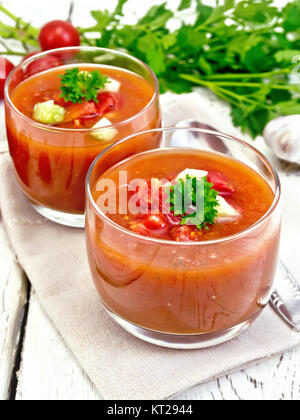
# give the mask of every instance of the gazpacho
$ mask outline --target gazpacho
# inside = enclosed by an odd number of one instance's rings
[[[79,63],[64,65],[61,57],[53,55],[38,58],[22,70],[23,77],[15,87],[12,76],[6,108],[7,132],[10,150],[18,180],[23,190],[33,203],[64,213],[83,214],[85,209],[84,190],[85,177],[90,166],[97,155],[110,144],[137,131],[159,127],[161,122],[158,101],[158,95],[155,76],[149,71],[149,80],[125,68],[97,64]],[[22,72],[18,68],[18,76]]]
[[[274,201],[274,193],[261,174],[238,160],[213,152],[183,149],[157,149],[134,155],[108,169],[91,186],[91,197],[88,201],[87,228],[87,240],[90,263],[95,283],[102,300],[109,310],[123,319],[141,327],[160,332],[180,334],[198,334],[217,331],[233,327],[256,315],[268,303],[276,267],[280,225],[267,220],[261,226],[257,223],[268,213]]]

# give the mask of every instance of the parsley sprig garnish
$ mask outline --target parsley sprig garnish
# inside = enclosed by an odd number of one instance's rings
[[[74,103],[81,103],[85,100],[88,101],[94,100],[92,101],[98,102],[97,97],[99,93],[99,90],[104,88],[108,80],[108,77],[102,74],[98,70],[90,71],[82,71],[78,68],[73,68],[67,71],[61,76],[61,97],[65,99],[66,102],[70,101]]]
[[[217,216],[219,203],[217,199],[219,192],[213,189],[213,184],[209,183],[205,177],[200,180],[195,177],[191,177],[187,174],[186,179],[179,179],[174,186],[168,188],[167,192],[170,196],[170,210],[173,211],[176,216],[181,216],[181,225],[194,225],[200,230],[204,229],[208,230],[210,225],[214,224]]]

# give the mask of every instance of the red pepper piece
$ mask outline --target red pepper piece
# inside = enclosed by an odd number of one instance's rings
[[[49,94],[49,98],[53,99],[56,105],[58,105],[66,108],[67,107],[72,105],[74,104],[70,101],[64,101],[66,100],[62,97],[61,97],[59,92],[55,92],[57,93],[53,93]]]
[[[89,102],[83,101],[83,103],[73,104],[68,107],[67,110],[65,117],[64,122],[71,122],[77,119],[86,118],[89,116],[97,116],[97,112],[96,105],[94,102]]]
[[[159,230],[161,231],[166,229],[167,228],[167,224],[165,219],[163,215],[157,214],[152,214],[148,216],[147,216],[143,222],[144,226],[148,229],[153,230]]]
[[[101,116],[110,112],[113,112],[119,110],[122,106],[122,100],[121,96],[117,93],[109,92],[103,92],[98,95],[97,100],[98,98],[98,103],[96,103],[96,107],[98,115]]]
[[[167,220],[170,225],[175,226],[179,226],[182,219],[182,217],[180,216],[175,216],[175,214],[174,213],[170,213],[165,215]]]
[[[220,193],[221,196],[227,197],[232,195],[235,191],[234,187],[230,182],[226,176],[221,173],[217,172],[209,172],[207,178],[208,182],[213,184],[213,188]]]

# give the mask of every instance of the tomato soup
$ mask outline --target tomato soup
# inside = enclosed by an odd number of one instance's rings
[[[180,334],[195,334],[219,331],[239,324],[254,316],[268,303],[277,263],[279,236],[279,225],[269,220],[260,226],[254,227],[268,212],[274,201],[274,193],[261,175],[241,162],[217,153],[183,149],[165,149],[141,153],[127,159],[107,170],[90,188],[95,205],[102,211],[101,215],[94,214],[91,203],[88,204],[87,240],[90,263],[96,287],[105,305],[114,313],[134,324],[155,331]],[[216,200],[214,218],[208,223],[194,225],[184,211],[180,214],[173,211],[164,212],[164,202],[171,201],[164,196],[166,190],[174,191],[183,179],[193,178],[199,177],[207,188],[204,205],[209,207]],[[133,214],[120,212],[120,191],[127,191],[127,205],[132,198],[133,191],[130,187],[130,181],[140,178],[149,186],[146,194],[138,185],[139,197],[136,201],[141,210]],[[116,212],[103,215],[104,207],[100,197],[105,193],[105,207],[115,192],[103,191],[99,183],[105,179],[116,185]],[[158,188],[158,203],[154,211],[152,204],[154,188]],[[127,173],[128,183],[120,183],[120,173]],[[144,200],[146,206],[140,206]]]
[[[84,197],[84,182],[89,167],[97,155],[110,144],[137,131],[160,127],[160,114],[157,98],[155,98],[155,86],[139,75],[122,68],[96,65],[81,64],[74,66],[61,66],[26,78],[10,92],[11,100],[15,108],[7,106],[7,132],[11,156],[12,156],[18,180],[24,192],[33,202],[54,210],[67,213],[82,214],[85,208]],[[69,70],[76,67],[81,74],[97,71],[112,81],[110,88],[100,90],[96,101],[83,99],[80,103],[73,103],[64,99],[61,93],[61,77]],[[55,124],[47,119],[50,106],[50,117],[54,112]]]

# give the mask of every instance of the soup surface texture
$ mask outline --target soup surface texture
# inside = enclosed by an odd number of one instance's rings
[[[160,239],[180,241],[188,240],[204,241],[218,239],[238,233],[250,227],[263,217],[271,206],[274,199],[274,195],[267,183],[255,171],[233,159],[225,158],[221,155],[212,153],[196,151],[168,151],[147,152],[136,156],[112,168],[102,175],[100,181],[104,178],[110,179],[118,186],[117,203],[117,214],[106,214],[109,218],[119,225],[140,234]],[[167,190],[168,180],[173,186],[179,173],[188,172],[187,168],[194,168],[189,172],[193,174],[195,170],[205,171],[208,180],[211,184],[212,189],[216,189],[221,197],[237,211],[238,217],[217,217],[215,222],[200,230],[195,226],[181,225],[181,218],[176,216],[173,211],[165,215],[162,206],[155,213],[157,217],[151,217],[151,203],[153,186],[151,180],[165,180],[158,186],[161,203],[167,201],[167,196],[163,194]],[[141,200],[145,199],[150,204],[146,216],[142,205],[140,213],[134,214],[128,213],[124,215],[119,213],[120,203],[120,190],[124,191],[124,185],[119,185],[119,175],[121,171],[126,172],[128,177],[128,186],[131,180],[140,179],[146,181],[149,188],[143,196],[141,191]],[[96,203],[102,202],[98,184],[94,184],[92,194]],[[131,188],[127,188],[129,202],[132,196]]]
[[[32,118],[35,105],[50,100],[54,100],[55,104],[64,107],[67,111],[67,118],[69,121],[51,125],[64,128],[79,129],[92,128],[101,116],[105,116],[113,124],[124,121],[134,116],[143,110],[151,100],[154,94],[154,90],[150,83],[140,76],[124,69],[106,66],[82,65],[78,67],[81,72],[89,72],[97,70],[103,75],[107,76],[120,84],[116,92],[105,91],[100,93],[98,99],[99,107],[112,98],[119,103],[113,104],[112,109],[108,109],[99,116],[96,109],[91,106],[93,101],[74,104],[65,101],[61,96],[61,77],[67,70],[75,68],[67,66],[59,67],[43,73],[32,76],[21,83],[14,91],[11,96],[12,101],[17,108],[27,117]],[[110,89],[108,84],[106,89]]]

